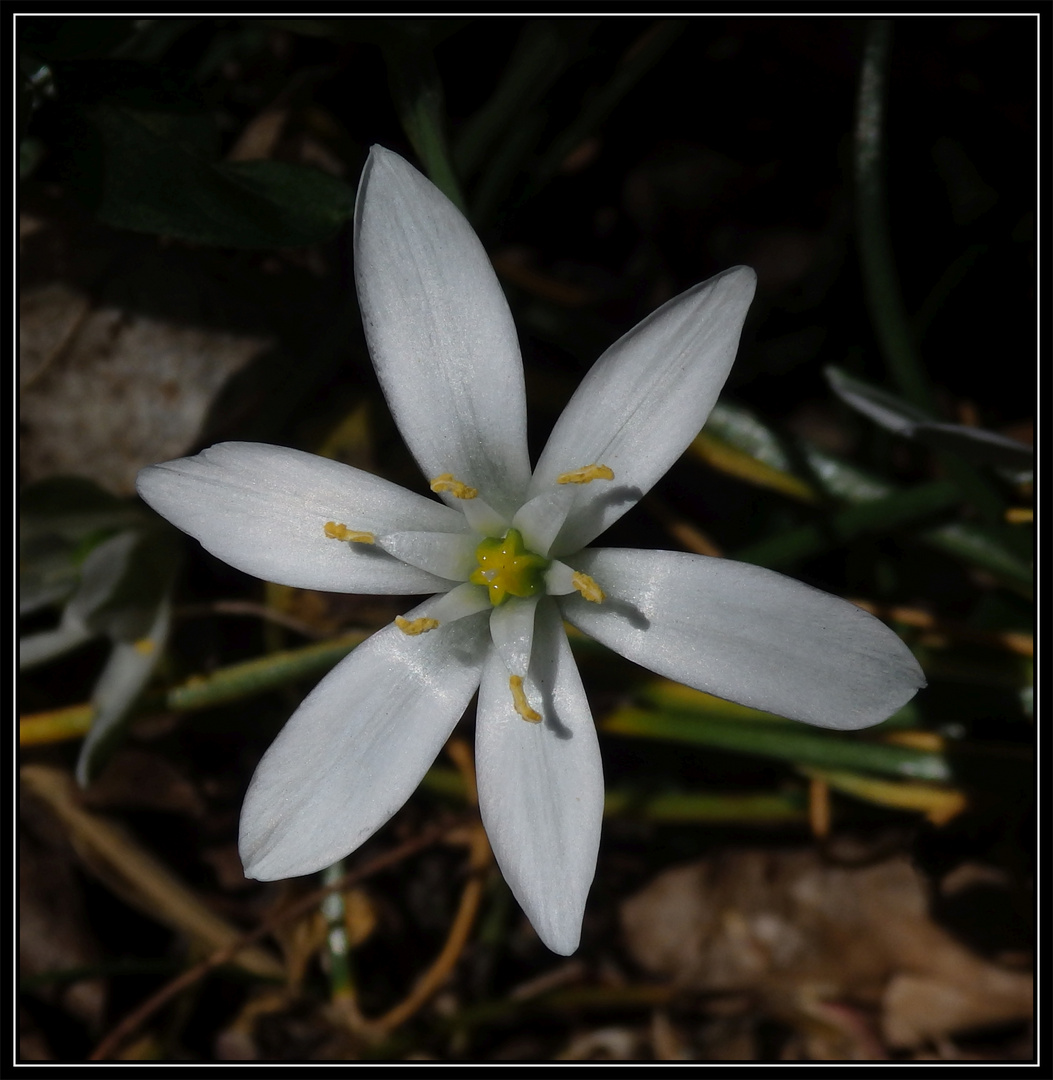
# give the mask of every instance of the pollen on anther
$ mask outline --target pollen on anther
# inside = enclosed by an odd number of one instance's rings
[[[594,480],[601,479],[610,481],[614,479],[614,473],[607,465],[595,463],[562,474],[557,477],[557,484],[586,484]]]
[[[430,489],[436,493],[449,493],[458,499],[467,500],[477,498],[478,490],[458,481],[450,472],[439,476],[430,482]]]
[[[408,620],[401,616],[397,616],[394,621],[398,629],[407,636],[417,636],[440,627],[439,621],[433,618],[423,617],[412,620]]]
[[[344,524],[328,521],[324,527],[324,532],[327,538],[348,542],[370,544],[375,544],[375,536],[370,532],[350,529]]]
[[[521,676],[511,675],[509,681],[509,686],[513,697],[514,707],[517,714],[524,719],[532,723],[538,723],[542,722],[542,716],[529,706],[523,687],[523,680]]]
[[[585,600],[595,603],[602,603],[605,599],[605,594],[596,581],[589,576],[581,572],[575,572],[572,578],[572,584],[575,590],[579,592]]]

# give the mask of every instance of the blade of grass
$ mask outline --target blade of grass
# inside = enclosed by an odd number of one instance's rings
[[[383,50],[392,97],[402,127],[431,180],[463,212],[467,208],[445,136],[445,103],[442,85],[431,48],[425,42],[416,42],[408,31],[403,41],[396,45],[388,45]]]
[[[846,771],[833,771],[806,767],[799,770],[809,777],[820,780],[834,790],[871,803],[896,809],[922,812],[935,826],[947,823],[966,809],[967,801],[964,793],[951,787],[914,781],[908,782],[883,780]]]
[[[488,171],[496,167],[506,155],[509,138],[517,129],[524,116],[544,95],[574,60],[596,24],[596,20],[566,22],[562,20],[536,19],[526,24],[506,65],[498,85],[484,106],[469,120],[456,140],[453,155],[461,177],[469,178],[485,166]],[[522,163],[517,157],[514,167],[517,171]]]
[[[855,134],[855,164],[857,235],[866,297],[873,325],[892,379],[903,395],[912,403],[929,412],[935,411],[932,395],[913,341],[909,319],[899,285],[889,228],[884,176],[884,131],[889,59],[892,40],[892,21],[877,18],[867,23],[858,95]]]
[[[370,634],[364,630],[355,630],[327,642],[285,651],[220,669],[207,676],[193,676],[181,684],[160,693],[147,695],[142,704],[143,710],[193,711],[256,695],[312,675],[325,673]],[[21,746],[38,745],[84,736],[90,728],[94,711],[89,703],[21,717],[19,739]]]
[[[304,677],[327,671],[369,635],[366,630],[353,631],[327,642],[285,651],[217,670],[208,676],[196,676],[169,690],[163,697],[163,707],[175,711],[186,711],[203,708],[261,693]]]
[[[836,511],[825,520],[789,530],[750,545],[734,553],[735,559],[771,567],[784,567],[819,553],[844,544],[861,535],[885,532],[893,528],[906,526],[958,505],[960,496],[957,487],[952,481],[937,480],[915,486],[881,499]]]
[[[909,402],[933,415],[937,414],[923,363],[915,345],[911,322],[900,288],[890,234],[884,176],[884,132],[889,60],[892,40],[892,20],[877,19],[868,21],[860,76],[855,134],[855,166],[857,235],[864,289],[874,329],[892,380]],[[988,520],[1000,520],[1004,510],[1003,501],[978,473],[950,454],[938,454],[938,459],[960,488],[962,495],[974,504]]]
[[[658,713],[628,706],[615,710],[600,727],[605,733],[719,748],[736,752],[775,758],[797,764],[881,773],[907,778],[946,781],[952,775],[945,755],[861,739],[845,733],[828,735],[794,726],[747,722],[729,723],[692,714]]]
[[[691,450],[716,468],[749,483],[807,502],[798,485],[803,485],[825,497],[855,505],[873,504],[896,496],[902,489],[803,440],[785,440],[748,410],[722,401],[714,408],[701,437],[721,446],[719,450],[701,449],[697,439]],[[918,536],[920,542],[998,576],[1008,585],[1029,594],[1033,586],[1033,572],[1025,551],[1027,537],[995,525],[980,525],[970,522],[951,522],[922,531]],[[810,545],[821,542],[821,530],[809,525],[800,532],[788,535],[785,565],[817,549]],[[764,467],[753,470],[739,465],[732,452],[737,450],[755,459],[760,465],[786,477],[774,480]],[[796,545],[801,545],[802,556],[792,554]],[[832,527],[826,532],[830,541],[836,534]],[[767,557],[761,546],[757,558]]]
[[[605,796],[605,816],[630,816],[635,820],[644,820],[656,823],[728,823],[764,825],[788,822],[803,822],[806,818],[805,800],[800,793],[775,793],[721,794],[669,791],[660,792],[642,791],[623,787],[608,789]],[[452,769],[435,765],[424,777],[421,786],[434,794],[461,801],[468,800],[463,778]]]
[[[568,155],[599,128],[608,115],[649,70],[655,66],[681,35],[686,25],[686,20],[669,19],[657,21],[626,52],[609,80],[587,100],[573,120],[553,141],[539,163],[534,176],[534,189],[542,187],[555,175]]]

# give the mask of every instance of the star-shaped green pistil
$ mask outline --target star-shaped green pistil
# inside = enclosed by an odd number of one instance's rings
[[[487,586],[492,606],[498,606],[510,596],[526,598],[544,590],[543,575],[550,565],[550,561],[524,548],[522,534],[517,529],[510,529],[503,538],[489,538],[481,542],[476,551],[478,565],[469,578],[472,583]]]

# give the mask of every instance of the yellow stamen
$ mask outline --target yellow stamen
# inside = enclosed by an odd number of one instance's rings
[[[477,489],[470,487],[455,479],[451,473],[441,474],[430,483],[430,489],[436,493],[448,492],[458,499],[468,500],[476,498],[478,494]]]
[[[329,538],[349,542],[369,544],[375,544],[375,536],[370,532],[350,529],[344,524],[328,521],[324,527],[325,535]]]
[[[142,655],[147,656],[151,655],[155,649],[155,642],[149,638],[143,638],[134,642],[134,649]]]
[[[412,620],[408,620],[401,616],[397,616],[394,623],[400,631],[408,636],[417,636],[440,627],[439,621],[433,618],[423,617]]]
[[[614,473],[608,466],[601,464],[591,464],[581,468],[564,473],[557,477],[557,484],[585,484],[597,479],[614,480]]]
[[[595,603],[602,603],[605,599],[605,594],[595,580],[581,572],[574,572],[571,584],[582,596],[585,600]]]
[[[1033,509],[1025,507],[1009,507],[1005,513],[1005,518],[1008,523],[1013,524],[1025,524],[1033,522]]]
[[[513,697],[515,711],[524,719],[532,723],[540,723],[543,717],[530,707],[523,689],[523,680],[521,676],[511,675],[509,685]]]

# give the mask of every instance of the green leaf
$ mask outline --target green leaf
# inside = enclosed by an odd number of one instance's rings
[[[892,34],[892,20],[870,20],[867,24],[857,103],[855,139],[855,182],[857,237],[865,294],[875,331],[890,374],[899,389],[912,404],[926,410],[932,410],[932,399],[923,364],[917,352],[899,282],[890,236],[884,170],[885,113]]]
[[[747,409],[721,401],[713,409],[703,434],[751,455],[764,466],[815,487],[827,498],[850,504],[845,509],[835,512],[829,522],[818,522],[783,532],[735,553],[737,558],[782,568],[869,531],[879,532],[895,524],[902,526],[928,512],[954,505],[957,499],[952,488],[942,481],[905,490],[807,442],[783,438]],[[952,521],[917,533],[919,541],[996,574],[1012,587],[1031,589],[1033,580],[1031,565],[1023,549],[1027,539],[1004,527]],[[786,494],[792,494],[792,483],[778,486]],[[756,480],[740,469],[740,477]]]
[[[134,505],[108,493],[89,480],[71,477],[55,477],[27,486],[19,495],[19,614],[27,614],[66,599],[75,591],[80,581],[82,564],[92,549],[118,531],[141,524],[145,517]],[[27,640],[26,656],[40,657],[27,662],[37,663],[49,658],[64,640],[75,641],[79,635],[68,625]]]
[[[568,68],[584,54],[599,20],[538,19],[527,23],[504,69],[500,82],[486,103],[465,125],[455,144],[454,157],[462,178],[480,175],[472,201],[473,220],[487,222],[505,205],[515,183],[521,179],[554,113],[551,103],[545,96]]]
[[[852,503],[872,501],[887,497],[895,491],[895,486],[854,465],[803,440],[791,440],[779,434],[748,409],[722,400],[716,404],[704,428],[704,433],[748,454],[764,465],[817,488],[826,497]]]
[[[907,778],[943,781],[950,779],[951,770],[944,754],[870,741],[845,733],[825,734],[796,726],[744,721],[733,723],[692,714],[659,713],[633,708],[623,708],[613,713],[601,727],[607,733],[719,748],[736,752],[775,758],[796,764],[881,773]]]
[[[141,531],[129,530],[112,537],[95,547],[84,561],[80,584],[68,607],[70,612],[96,634],[104,634],[116,641],[135,642],[148,633],[155,620],[158,603],[168,592],[177,564],[180,538],[167,528],[154,528]]]
[[[607,81],[589,96],[570,123],[553,141],[537,168],[537,187],[541,186],[554,176],[568,155],[586,139],[598,130],[610,114],[646,74],[662,60],[668,50],[682,35],[687,25],[686,19],[662,19],[654,22],[628,49]]]
[[[653,793],[614,788],[606,791],[604,812],[606,817],[627,817],[633,820],[670,824],[724,824],[770,826],[804,821],[808,817],[804,799],[797,793],[779,794],[714,794],[687,792],[667,792]]]
[[[58,537],[77,544],[92,534],[116,530],[143,522],[145,516],[134,504],[109,493],[88,478],[72,477],[52,477],[25,487],[19,495],[19,522],[20,534],[27,547],[46,536]]]
[[[976,464],[1001,469],[1031,471],[1034,465],[1034,450],[1023,443],[977,427],[937,422],[927,413],[916,408],[895,395],[849,375],[833,366],[825,370],[828,383],[841,400],[879,425],[905,438],[911,438],[937,449],[948,451]]]
[[[187,711],[209,707],[263,693],[300,679],[324,674],[370,634],[364,631],[352,631],[330,641],[276,653],[220,669],[204,677],[196,677],[168,691],[164,700],[164,706],[175,711]]]
[[[951,522],[922,532],[918,538],[928,546],[947,553],[972,565],[990,572],[1029,594],[1034,588],[1033,561],[1013,550],[1017,545],[1030,544],[1030,540],[1021,529],[1007,534],[1008,527],[1002,529],[959,522]]]
[[[312,243],[327,239],[336,233],[353,214],[355,192],[341,180],[317,169],[279,161],[262,160],[232,163],[219,167],[222,172],[277,206],[289,217],[282,227],[288,230],[299,230],[304,239],[297,243]]]
[[[56,16],[28,18],[24,16],[16,23],[19,45],[30,49],[50,61],[102,57],[109,55],[136,33],[136,20],[131,18],[69,17]]]
[[[855,139],[855,159],[857,240],[865,293],[874,328],[892,380],[909,402],[923,410],[932,412],[933,398],[921,356],[918,351],[898,279],[890,235],[884,179],[884,123],[892,29],[892,20],[870,20],[867,25],[858,96]],[[964,498],[974,504],[988,521],[998,521],[1005,507],[983,479],[962,462],[944,457],[940,462],[956,482]]]
[[[931,422],[933,418],[929,412],[911,404],[895,394],[858,379],[833,366],[828,366],[824,373],[830,387],[841,400],[879,425],[897,434],[909,437],[920,423]]]
[[[770,825],[802,822],[807,816],[805,800],[800,792],[778,793],[699,793],[674,790],[653,791],[627,787],[607,788],[604,806],[605,816],[669,824],[687,824],[704,823]],[[464,801],[468,794],[460,772],[445,766],[433,765],[422,780],[423,788],[439,796]]]
[[[173,137],[170,115],[146,112],[111,103],[100,103],[83,110],[100,141],[95,166],[93,201],[99,218],[117,227],[223,247],[264,248],[304,246],[328,240],[352,216],[354,193],[343,181],[308,167],[272,161],[217,164],[200,155],[185,141]]]
[[[461,211],[465,211],[465,201],[448,146],[445,131],[445,104],[443,88],[428,38],[407,31],[400,41],[383,48],[391,94],[402,126],[430,179]]]
[[[734,557],[738,560],[771,567],[783,567],[846,543],[861,535],[887,532],[891,529],[911,525],[956,505],[959,500],[959,491],[953,482],[940,480],[918,485],[872,502],[859,504],[835,512],[825,520],[782,532],[734,552]]]

